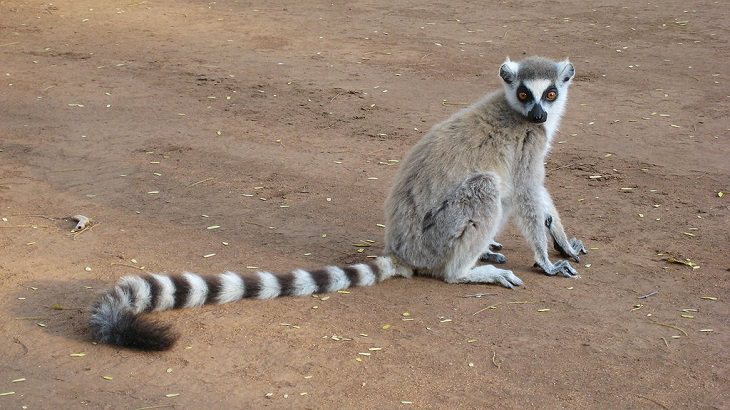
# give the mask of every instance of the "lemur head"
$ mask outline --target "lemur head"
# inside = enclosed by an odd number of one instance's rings
[[[499,74],[503,81],[507,101],[514,110],[520,113],[530,121],[536,123],[545,123],[549,117],[556,117],[550,119],[559,119],[564,110],[569,85],[575,74],[575,70],[573,66],[568,60],[557,62],[539,57],[531,57],[517,63],[507,58],[500,68]]]

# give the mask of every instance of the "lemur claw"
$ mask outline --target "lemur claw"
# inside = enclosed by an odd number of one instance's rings
[[[503,264],[507,262],[507,258],[503,255],[504,254],[488,251],[481,255],[481,260],[490,263]]]
[[[576,263],[580,263],[580,259],[579,254],[586,254],[588,253],[582,241],[574,237],[575,238],[569,239],[569,243],[575,253],[571,256]]]
[[[587,254],[587,250],[584,245],[582,241],[574,237],[567,242],[571,249],[566,249],[554,240],[554,248],[564,257],[573,259],[576,263],[580,263],[580,259],[579,254]]]
[[[543,266],[536,262],[533,266],[542,270],[546,275],[550,276],[554,276],[558,275],[565,277],[574,277],[578,275],[577,270],[572,267],[568,261],[564,260],[560,260],[555,263],[547,266]]]
[[[587,254],[588,252],[584,245],[582,241],[574,237],[575,238],[573,238],[569,240],[570,244],[577,254],[578,253],[583,254]]]

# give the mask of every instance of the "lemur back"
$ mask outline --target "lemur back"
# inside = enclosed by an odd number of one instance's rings
[[[386,227],[384,255],[368,263],[339,267],[331,266],[312,271],[298,269],[286,274],[263,272],[247,275],[230,272],[209,276],[186,273],[175,276],[154,274],[124,277],[93,304],[89,325],[93,339],[101,342],[145,350],[162,350],[170,348],[178,338],[167,325],[151,321],[142,315],[147,312],[232,302],[245,298],[268,299],[286,295],[296,296],[341,290],[353,286],[368,286],[395,276],[409,277],[415,274],[437,277],[449,283],[497,283],[509,288],[524,283],[510,271],[479,262],[505,263],[506,257],[493,251],[502,248],[494,239],[512,214],[533,251],[536,266],[548,275],[576,276],[577,272],[565,259],[552,263],[548,257],[547,234],[553,239],[555,250],[579,262],[579,254],[587,252],[580,240],[567,238],[557,211],[544,185],[544,160],[564,110],[569,86],[576,71],[568,61],[557,62],[534,56],[521,62],[505,61],[498,70],[504,89],[490,94],[435,126],[417,143],[403,161],[385,205]]]

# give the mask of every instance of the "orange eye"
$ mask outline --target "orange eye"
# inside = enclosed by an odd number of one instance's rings
[[[557,97],[557,92],[555,91],[549,91],[546,95],[546,99],[549,101],[554,101]]]
[[[517,96],[519,100],[523,102],[527,101],[529,97],[527,93],[525,92],[518,92]]]

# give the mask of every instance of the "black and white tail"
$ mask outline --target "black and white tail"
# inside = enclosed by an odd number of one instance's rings
[[[176,276],[156,274],[122,277],[116,286],[101,296],[92,307],[90,325],[92,337],[99,342],[144,350],[165,350],[171,348],[177,339],[177,335],[171,329],[169,325],[152,321],[140,315],[146,312],[196,307],[206,304],[220,304],[232,302],[245,298],[269,299],[287,295],[298,296],[337,291],[354,286],[369,286],[394,276],[410,276],[410,270],[396,267],[389,257],[378,257],[371,262],[343,267],[330,266],[319,270],[309,271],[298,269],[286,274],[276,274],[261,271],[250,275],[242,275],[232,272],[209,276],[203,276],[187,272]]]

